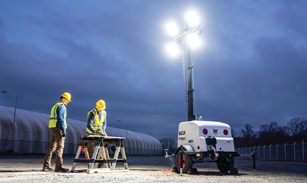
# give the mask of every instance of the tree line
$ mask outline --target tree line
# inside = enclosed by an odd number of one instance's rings
[[[254,131],[252,125],[246,124],[244,129],[241,129],[241,132],[239,136],[237,136],[233,133],[235,145],[235,148],[247,147],[262,146],[266,145],[268,146],[272,144],[274,145],[281,144],[286,144],[284,143],[292,144],[296,142],[301,143],[303,139],[307,144],[307,120],[304,118],[293,118],[284,126],[279,125],[277,122],[271,122],[268,124],[261,125],[259,131]]]

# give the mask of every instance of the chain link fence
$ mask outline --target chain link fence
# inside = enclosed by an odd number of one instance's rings
[[[240,154],[240,158],[247,159],[249,159],[253,150],[255,153],[256,159],[269,160],[276,160],[297,161],[307,161],[307,143],[304,143],[304,140],[302,140],[302,143],[287,144],[281,144],[266,146],[257,146],[251,147],[237,148],[236,151]]]

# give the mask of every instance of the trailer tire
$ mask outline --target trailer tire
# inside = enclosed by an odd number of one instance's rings
[[[219,168],[220,172],[224,173],[228,173],[228,169],[229,170],[234,167],[234,158],[232,157],[227,158],[223,157],[218,157],[217,162],[218,170]]]
[[[193,164],[192,156],[190,156],[185,153],[183,153],[183,158],[184,162],[183,164],[182,173],[186,173],[189,169],[190,168],[192,168]],[[181,151],[177,151],[179,152],[176,155],[176,163],[177,171],[180,172],[181,158]]]

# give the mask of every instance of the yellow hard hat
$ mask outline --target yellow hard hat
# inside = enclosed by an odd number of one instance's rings
[[[71,97],[70,93],[66,92],[65,92],[60,96],[65,98],[68,99],[71,103]]]
[[[96,103],[96,107],[99,108],[105,109],[105,101],[104,100],[100,100]]]

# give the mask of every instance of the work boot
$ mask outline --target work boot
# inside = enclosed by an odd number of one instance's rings
[[[42,171],[54,171],[54,169],[50,167],[43,167]]]
[[[56,167],[55,172],[69,172],[69,169],[67,169],[62,167],[61,168],[57,168]]]

